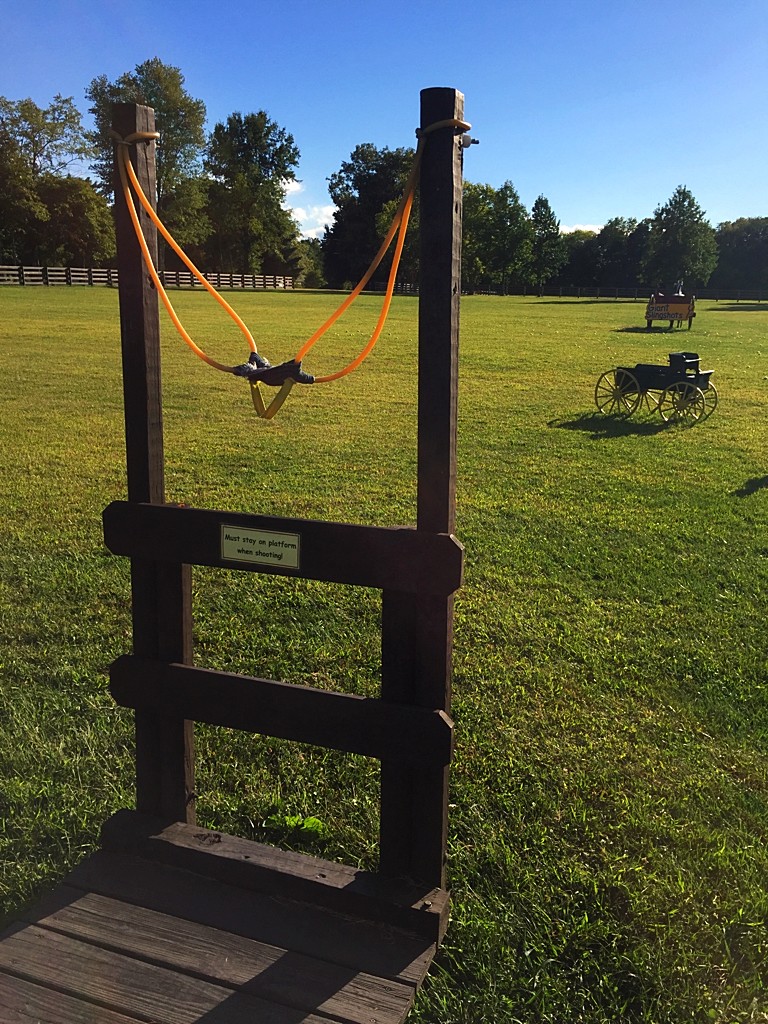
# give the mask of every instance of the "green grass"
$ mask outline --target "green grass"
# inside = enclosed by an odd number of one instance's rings
[[[643,304],[475,297],[462,301],[458,533],[467,550],[466,582],[457,598],[454,694],[458,747],[453,770],[449,845],[454,920],[411,1019],[422,1024],[768,1022],[768,719],[766,618],[768,610],[768,472],[765,455],[768,384],[768,308],[701,303],[693,331],[641,331]],[[117,295],[107,290],[0,290],[0,481],[3,515],[0,567],[0,898],[9,915],[95,846],[102,820],[131,801],[131,717],[112,705],[106,686],[107,664],[130,647],[127,566],[102,548],[99,512],[125,493]],[[163,336],[168,499],[206,507],[386,524],[414,522],[416,299],[396,299],[386,334],[364,368],[337,384],[297,389],[271,424],[254,418],[244,384],[204,367],[167,328]],[[378,675],[378,594],[365,590],[198,569],[194,591],[197,664],[374,694]],[[202,728],[197,731],[201,823],[370,867],[376,866],[377,764],[366,759]],[[663,361],[676,348],[695,348],[714,372],[721,403],[712,418],[690,430],[664,427],[659,419],[604,420],[594,411],[592,393],[598,374],[616,365]],[[334,295],[236,294],[232,300],[272,362],[289,357],[338,301]],[[229,363],[245,358],[243,343],[204,295],[182,293],[176,304],[194,336],[210,354]],[[305,361],[311,373],[343,366],[375,318],[378,301],[365,296],[344,324]]]

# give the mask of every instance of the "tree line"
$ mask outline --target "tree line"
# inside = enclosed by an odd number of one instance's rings
[[[206,106],[187,92],[182,71],[153,57],[111,82],[104,74],[93,79],[85,92],[95,127],[86,131],[74,99],[58,95],[43,109],[29,99],[15,101],[0,97],[0,263],[102,266],[115,265],[111,111],[114,102],[139,102],[154,107],[160,139],[157,149],[157,210],[175,238],[198,265],[209,271],[290,275],[306,287],[349,287],[363,276],[394,213],[414,157],[413,148],[387,149],[365,143],[358,146],[327,181],[335,212],[321,239],[306,239],[285,204],[287,189],[295,179],[301,154],[292,135],[262,111],[235,112],[205,133]],[[682,281],[687,290],[705,286],[764,290],[768,285],[768,218],[745,218],[712,226],[691,192],[683,184],[645,220],[614,217],[598,231],[563,232],[547,197],[539,196],[528,212],[510,180],[498,187],[466,181],[464,194],[462,283],[464,291],[506,293],[528,288],[593,286],[652,289]],[[400,278],[415,283],[418,277],[418,205],[416,201],[401,263]],[[161,242],[161,265],[174,270],[179,259]],[[87,164],[90,177],[70,173]]]
[[[114,200],[112,118],[113,103],[132,102],[153,106],[160,139],[156,152],[157,204],[159,214],[181,247],[205,270],[302,276],[311,280],[318,246],[300,238],[299,226],[284,205],[288,186],[295,180],[300,154],[292,136],[262,111],[233,113],[205,134],[206,105],[186,92],[182,71],[153,57],[111,82],[104,74],[93,79],[85,92],[95,127],[87,132],[73,98],[58,95],[43,109],[29,99],[14,101],[0,97],[0,262],[98,266],[115,265],[115,238],[111,207]],[[176,255],[160,241],[160,264],[172,270],[179,266]],[[72,167],[87,164],[92,176],[86,178],[70,173]]]

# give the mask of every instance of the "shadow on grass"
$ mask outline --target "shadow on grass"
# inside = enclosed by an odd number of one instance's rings
[[[711,311],[740,312],[751,311],[755,312],[759,311],[768,312],[768,303],[764,302],[760,303],[752,302],[743,302],[741,303],[717,303],[709,307]]]
[[[538,304],[545,305],[590,305],[595,304],[603,306],[609,304],[647,304],[647,298],[617,298],[612,297],[600,298],[538,298],[535,296],[527,296],[527,298],[536,299]]]
[[[675,328],[671,328],[663,326],[647,328],[646,326],[629,326],[629,327],[614,328],[614,333],[637,333],[645,335],[660,334],[670,334],[675,332]],[[682,328],[677,329],[682,331]]]
[[[732,492],[733,496],[744,497],[748,497],[760,490],[768,487],[768,476],[765,476],[748,479],[742,487]]]
[[[556,428],[580,431],[590,434],[593,440],[598,440],[631,436],[652,436],[668,429],[669,425],[663,421],[647,419],[634,419],[630,417],[614,417],[595,412],[582,415],[574,419],[556,419],[548,421],[548,426]]]

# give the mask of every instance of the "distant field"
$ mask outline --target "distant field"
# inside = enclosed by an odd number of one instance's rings
[[[700,303],[693,331],[644,331],[643,302],[471,297],[462,302],[458,526],[467,554],[466,583],[457,598],[454,698],[458,745],[452,778],[450,846],[453,923],[411,1019],[422,1024],[768,1022],[768,424],[768,305]],[[0,900],[7,915],[48,885],[95,845],[103,819],[132,800],[130,717],[111,704],[105,667],[130,646],[127,565],[103,550],[101,508],[125,494],[117,296],[112,290],[0,289],[0,484],[3,514],[0,564]],[[201,506],[382,524],[412,523],[415,516],[415,359],[417,299],[398,298],[384,336],[365,366],[339,383],[296,389],[271,424],[255,419],[244,383],[205,367],[167,327],[163,337],[168,499]],[[197,664],[366,693],[377,691],[379,595],[363,590],[202,570],[194,575]],[[197,739],[201,824],[371,867],[376,861],[377,765],[365,759],[201,728]],[[657,416],[613,422],[595,413],[592,390],[600,373],[618,364],[662,362],[675,349],[694,349],[714,372],[721,403],[710,419],[689,430],[666,427]],[[273,363],[290,357],[339,300],[320,293],[233,293],[230,298]],[[195,339],[216,359],[235,363],[248,356],[240,337],[204,295],[179,292],[177,306]],[[378,301],[367,295],[305,362],[310,373],[337,370],[356,352],[375,319]]]

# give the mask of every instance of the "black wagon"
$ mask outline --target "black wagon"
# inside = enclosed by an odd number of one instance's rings
[[[667,366],[639,363],[632,367],[618,367],[602,374],[598,379],[595,390],[595,400],[598,410],[604,414],[626,417],[644,409],[650,412],[658,412],[665,421],[692,425],[710,415],[717,406],[718,396],[715,386],[711,381],[713,370],[700,370],[699,353],[687,352],[669,353]]]

